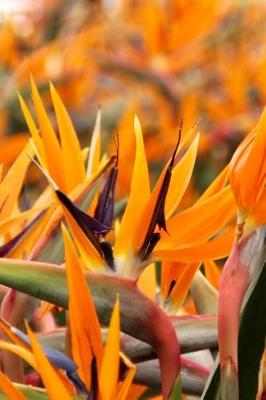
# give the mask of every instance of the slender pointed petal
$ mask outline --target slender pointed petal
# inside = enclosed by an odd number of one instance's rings
[[[37,368],[35,360],[33,355],[31,352],[20,346],[15,344],[3,341],[0,341],[0,348],[1,350],[5,350],[11,352],[15,354],[21,358],[25,361],[33,368],[36,370],[37,370]]]
[[[220,279],[221,275],[221,270],[216,263],[212,260],[205,260],[204,263],[204,268],[206,277],[211,284],[217,289],[219,288]]]
[[[136,232],[134,237],[135,247],[138,251],[138,255],[141,260],[145,260],[150,254],[160,237],[160,234],[154,232],[156,227],[157,226],[167,232],[165,214],[165,203],[170,183],[175,161],[181,138],[182,126],[182,121],[179,130],[177,143],[169,162],[161,175],[157,184],[154,189],[142,214],[141,219],[137,226]]]
[[[244,219],[257,208],[255,206],[261,202],[261,198],[265,193],[266,171],[265,158],[266,160],[266,136],[265,132],[266,128],[266,108],[265,108],[255,129],[244,142],[236,152],[231,162],[230,181],[236,200]],[[259,217],[258,222],[262,223],[265,222],[265,215],[261,215],[261,222]]]
[[[0,222],[0,235],[4,235],[10,231],[16,226],[25,225],[25,223],[33,218],[41,211],[47,207],[44,205],[42,206],[34,207],[15,216],[13,216],[4,220]]]
[[[61,149],[54,130],[51,124],[43,104],[39,93],[36,85],[33,79],[31,79],[32,95],[33,100],[39,124],[40,130],[41,135],[47,163],[47,167],[49,172],[52,177],[57,183],[60,188],[64,190],[65,188],[65,179],[63,175],[62,164],[63,166],[62,158]]]
[[[187,188],[191,178],[197,154],[199,140],[199,136],[198,134],[185,154],[173,169],[172,174],[171,181],[169,186],[169,190],[166,199],[165,207],[166,215],[167,219],[175,212]]]
[[[5,374],[0,371],[0,387],[1,389],[5,394],[8,398],[10,400],[26,400],[26,397],[15,387],[11,381]]]
[[[38,215],[21,231],[15,236],[6,243],[4,245],[0,246],[0,257],[4,257],[8,255],[16,246],[20,241],[22,239],[31,231],[35,228],[35,226],[38,222],[43,216],[45,212],[46,211],[43,211]]]
[[[18,93],[18,97],[23,114],[27,124],[38,153],[44,165],[46,166],[47,164],[44,146],[41,137],[33,119],[29,110],[22,96]]]
[[[197,204],[171,218],[167,223],[167,227],[169,234],[162,232],[160,242],[156,248],[157,249],[161,249],[168,246],[174,247],[175,242],[177,246],[183,243],[193,243],[202,242],[208,239],[216,233],[232,219],[236,212],[236,205],[231,191],[229,186],[218,193],[199,204]]]
[[[65,108],[57,92],[52,84],[50,84],[50,90],[53,103],[56,115],[59,130],[61,147],[62,158],[63,162],[64,174],[67,178],[65,181],[66,187],[66,191],[69,192],[79,184],[85,180],[85,168],[80,146],[73,125]]]
[[[66,355],[60,351],[56,350],[45,345],[42,345],[42,350],[50,362],[57,368],[61,369],[65,371],[68,377],[72,382],[78,391],[82,393],[86,393],[86,389],[83,383],[80,379],[77,374],[77,365]],[[0,321],[0,326],[12,341],[18,346],[22,347],[27,351],[31,351],[30,341],[28,336],[21,331],[16,328],[12,326],[2,319]]]
[[[15,206],[23,184],[25,177],[25,175],[31,161],[29,157],[33,155],[30,145],[27,145],[20,154],[13,164],[4,178],[0,184],[0,221],[8,218],[11,214]]]
[[[231,228],[217,237],[215,237],[207,242],[186,244],[183,245],[181,244],[173,249],[171,245],[169,248],[158,249],[158,251],[156,247],[153,253],[153,258],[158,259],[172,261],[178,261],[184,263],[188,263],[201,262],[207,259],[213,259],[218,260],[227,257],[230,253],[232,245],[234,240],[235,234],[235,229]]]
[[[148,201],[150,194],[150,188],[149,175],[143,140],[142,133],[139,121],[135,116],[134,124],[134,128],[136,144],[136,148],[135,159],[131,184],[130,193],[126,209],[121,222],[114,249],[116,257],[123,256],[125,253],[133,251],[132,244],[132,238],[135,233],[137,224],[140,222],[140,217]]]
[[[66,261],[67,276],[69,292],[69,318],[71,337],[72,354],[79,367],[79,373],[83,380],[89,387],[91,366],[92,358],[95,357],[98,371],[99,371],[101,363],[103,350],[102,346],[100,326],[91,295],[88,288],[80,262],[78,258],[73,244],[64,226],[63,231],[65,247]]]
[[[96,220],[103,224],[111,229],[112,224],[113,220],[115,195],[115,188],[118,170],[117,161],[114,166],[109,173],[108,177],[102,192],[100,194],[94,216]]]
[[[68,391],[62,380],[61,380],[56,372],[47,359],[42,350],[35,336],[29,327],[27,325],[27,328],[32,348],[35,358],[38,369],[48,393],[50,400],[57,400],[62,397],[66,400],[71,400],[71,396]]]
[[[155,263],[152,263],[142,272],[138,280],[137,284],[139,289],[148,297],[155,301],[156,297],[156,278]]]
[[[104,400],[114,399],[118,382],[120,361],[120,315],[119,298],[117,298],[112,315],[110,324],[105,348],[100,371],[99,380],[99,387],[101,399]]]
[[[87,171],[86,173],[87,177],[91,177],[97,170],[99,166],[100,159],[101,145],[101,140],[100,136],[101,130],[101,110],[99,109],[97,113],[96,121],[91,139],[90,149],[89,154],[87,166]]]
[[[121,359],[122,359],[124,363],[129,369],[127,372],[126,378],[124,380],[118,387],[117,400],[124,400],[128,399],[128,394],[134,378],[136,372],[136,368],[134,364],[132,364],[130,360],[122,353],[120,353]]]

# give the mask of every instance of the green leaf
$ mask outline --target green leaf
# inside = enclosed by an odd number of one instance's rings
[[[176,380],[173,388],[170,395],[169,400],[181,400],[181,395],[182,397],[181,390],[181,382],[180,375],[179,375]]]

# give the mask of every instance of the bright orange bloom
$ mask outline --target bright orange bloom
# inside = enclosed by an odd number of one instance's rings
[[[265,224],[266,220],[266,134],[266,109],[264,109],[257,125],[243,141],[235,153],[231,162],[230,181],[231,187],[235,197],[239,209],[238,214],[238,223],[240,227],[239,235],[241,236],[241,230],[247,219],[249,226],[248,231],[261,224]]]

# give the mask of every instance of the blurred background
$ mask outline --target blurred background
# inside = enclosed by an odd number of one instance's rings
[[[183,201],[191,202],[210,182],[228,161],[240,140],[254,125],[266,101],[266,1],[226,0],[221,1],[205,0],[41,0],[0,0],[0,160],[6,170],[27,142],[27,128],[18,104],[17,93],[18,90],[30,105],[30,75],[34,76],[53,121],[53,112],[48,91],[48,84],[51,80],[58,90],[71,116],[83,146],[88,146],[99,105],[103,114],[103,132],[105,151],[112,145],[112,137],[118,129],[126,150],[122,154],[128,166],[132,161],[132,118],[136,112],[142,123],[146,147],[152,171],[156,174],[160,165],[169,157],[176,141],[178,127],[183,117],[185,130],[197,123],[201,134],[200,150],[193,181]],[[120,177],[119,196],[126,193],[130,181],[126,169]],[[37,175],[33,173],[30,178],[34,180]]]

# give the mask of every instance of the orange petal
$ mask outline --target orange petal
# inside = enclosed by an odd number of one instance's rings
[[[207,260],[205,261],[204,262],[204,268],[206,277],[211,284],[217,289],[219,288],[219,284],[220,280],[221,272],[217,265],[216,264],[213,260]]]
[[[146,205],[150,195],[150,188],[149,175],[143,140],[141,128],[139,121],[135,116],[134,125],[136,144],[136,152],[131,185],[130,193],[126,209],[121,222],[119,231],[117,236],[114,250],[117,257],[133,250],[132,245],[132,239],[136,231],[136,227],[140,219],[142,212]]]
[[[23,150],[11,167],[6,175],[2,181],[0,185],[0,207],[1,211],[0,216],[0,220],[4,220],[10,216],[14,208],[21,190],[22,186],[24,182],[26,172],[31,161],[29,157],[33,155],[30,145],[27,145]]]
[[[50,90],[53,103],[56,115],[59,130],[64,172],[66,189],[67,193],[73,189],[77,185],[85,180],[85,168],[82,155],[81,150],[77,136],[70,118],[60,98],[53,85],[50,83]]]
[[[33,79],[31,79],[32,95],[33,100],[39,124],[40,128],[40,131],[45,152],[45,157],[47,161],[47,167],[49,172],[51,176],[62,190],[65,190],[65,180],[62,167],[63,165],[61,151],[59,143],[55,132],[53,128],[46,112],[37,88]]]
[[[139,278],[137,284],[138,287],[145,295],[153,300],[155,300],[156,296],[156,286],[157,288],[156,282],[156,278],[155,263],[152,263],[144,269]]]
[[[33,368],[36,370],[37,370],[36,362],[34,357],[32,353],[24,348],[18,345],[12,343],[1,341],[0,342],[0,349],[3,350],[9,351],[15,354],[21,358],[25,361]]]
[[[96,121],[91,139],[91,141],[87,166],[87,171],[86,173],[87,177],[90,177],[98,170],[100,161],[101,143],[101,136],[100,138],[101,130],[101,110],[99,109],[97,113]]]
[[[19,229],[19,226],[23,225],[33,217],[45,208],[44,206],[42,207],[32,208],[13,217],[9,218],[6,219],[0,222],[0,234],[3,235],[7,233],[15,227],[17,226]]]
[[[101,270],[105,268],[105,263],[98,252],[94,246],[86,236],[78,224],[67,209],[61,203],[62,209],[63,207],[64,214],[68,223],[73,236],[74,241],[83,260],[87,268],[93,271]]]
[[[229,173],[229,165],[227,165],[215,179],[208,187],[200,197],[195,204],[198,204],[202,202],[211,197],[225,188],[226,184],[228,183]]]
[[[29,110],[22,96],[18,93],[18,97],[22,111],[32,137],[41,159],[44,165],[47,165],[45,152],[43,144],[42,139],[37,128]]]
[[[161,232],[161,239],[156,248],[157,249],[161,249],[172,246],[178,246],[182,243],[195,243],[204,241],[211,237],[225,225],[236,213],[236,206],[233,195],[229,187],[226,187],[216,194],[206,200],[199,203],[173,217],[168,221],[167,226],[169,234],[165,232]]]
[[[266,156],[266,108],[264,108],[259,121],[255,128],[239,147],[234,156],[231,162],[232,166],[231,165],[230,183],[240,209],[246,215],[252,212],[260,198],[265,190],[265,186],[266,166],[265,162]]]
[[[105,349],[100,372],[99,381],[99,388],[100,392],[101,400],[115,400],[115,398],[119,375],[120,357],[119,353],[120,351],[120,315],[119,298],[117,298],[112,315],[107,337]]]
[[[194,276],[200,265],[200,263],[188,263],[190,264],[183,265],[182,272],[177,275],[175,280],[176,282],[170,295],[171,303],[171,312],[176,313],[181,306],[184,302],[186,298]]]
[[[122,353],[120,353],[121,358],[126,366],[129,368],[126,377],[123,382],[119,384],[116,397],[117,400],[124,400],[128,399],[128,394],[133,381],[134,376],[136,372],[136,368],[134,364],[132,364],[130,360]]]
[[[190,146],[186,153],[176,165],[173,170],[165,205],[166,218],[170,217],[176,209],[186,190],[190,181],[196,158],[199,140],[199,135],[197,135],[193,142]]]
[[[235,229],[233,228],[215,238],[207,242],[196,244],[189,244],[173,248],[157,250],[155,249],[153,253],[153,258],[156,259],[172,261],[176,261],[184,263],[194,263],[203,261],[209,259],[221,259],[227,256],[230,252],[234,239],[235,233]]]
[[[81,264],[66,228],[62,225],[63,237],[64,235],[67,278],[69,293],[69,320],[71,332],[71,344],[73,357],[79,367],[79,373],[84,382],[90,382],[90,371],[91,367],[90,362],[94,356],[96,359],[97,365],[99,370],[101,363],[103,351],[100,326],[91,294],[88,287]]]
[[[26,400],[26,397],[15,387],[11,381],[5,374],[0,371],[0,387],[1,389],[8,398],[10,400]]]
[[[40,374],[49,397],[49,399],[53,400],[57,400],[63,398],[66,400],[71,400],[71,397],[66,387],[63,382],[59,377],[55,370],[50,363],[43,352],[35,336],[27,324],[27,330],[31,343],[32,349],[36,362],[38,370]]]

